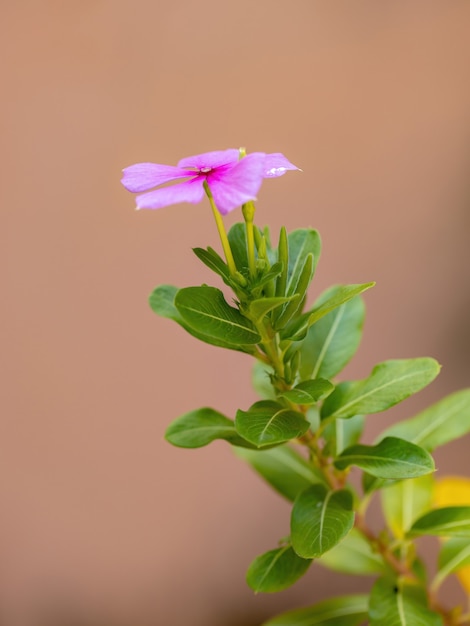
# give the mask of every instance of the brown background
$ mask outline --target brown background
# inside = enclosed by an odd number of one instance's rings
[[[375,363],[389,358],[434,355],[444,366],[438,382],[391,413],[404,417],[469,382],[469,207],[470,3],[463,1],[254,1],[64,0],[1,2],[0,58],[2,65],[1,131],[2,269],[2,415],[0,437],[0,607],[5,623],[34,625],[37,618],[71,624],[68,610],[88,624],[92,616],[109,616],[108,624],[153,624],[205,626],[255,625],[277,611],[370,585],[315,568],[292,589],[276,596],[254,596],[244,583],[245,568],[255,555],[273,547],[288,531],[288,507],[231,454],[222,442],[200,451],[180,451],[162,441],[166,424],[189,409],[209,404],[230,415],[252,402],[248,358],[197,343],[169,321],[156,318],[147,307],[147,294],[159,283],[190,285],[213,279],[191,254],[191,246],[219,245],[207,204],[136,213],[132,197],[119,185],[120,169],[139,160],[173,164],[184,156],[242,145],[253,151],[281,151],[304,170],[264,184],[258,203],[258,222],[291,228],[314,225],[323,235],[324,251],[312,297],[331,283],[377,281],[377,287],[367,294],[368,317],[362,349],[346,373],[355,379],[366,375]],[[436,455],[441,473],[468,473],[468,438]],[[379,432],[391,418],[379,415],[370,422],[369,437]]]

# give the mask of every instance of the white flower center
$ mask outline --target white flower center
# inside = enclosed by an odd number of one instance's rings
[[[208,173],[213,169],[210,167],[204,167],[199,169],[200,173]]]

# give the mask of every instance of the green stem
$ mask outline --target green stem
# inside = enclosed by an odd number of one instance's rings
[[[206,181],[204,181],[203,185],[211,206],[222,245],[230,273],[233,277],[237,272],[237,270],[230,245],[221,215],[216,206],[212,194]]]

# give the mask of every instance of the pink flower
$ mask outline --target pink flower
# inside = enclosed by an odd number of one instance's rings
[[[134,193],[147,192],[136,197],[137,209],[156,209],[180,202],[198,203],[204,198],[204,182],[206,181],[219,212],[224,215],[248,201],[255,200],[263,179],[283,175],[286,171],[299,169],[291,163],[280,153],[267,154],[261,153],[252,153],[240,159],[239,149],[229,149],[224,151],[210,152],[182,159],[176,167],[150,163],[139,163],[123,169],[122,183],[126,189]],[[173,185],[161,186],[182,179],[186,179]]]

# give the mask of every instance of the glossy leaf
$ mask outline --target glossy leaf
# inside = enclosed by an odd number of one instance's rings
[[[398,423],[389,428],[384,434],[402,437],[431,451],[442,445],[459,438],[470,432],[470,389],[466,389],[451,394],[412,418]]]
[[[314,378],[321,377],[330,379],[337,375],[346,365],[355,353],[361,340],[365,309],[362,297],[357,296],[326,314],[316,323],[310,327],[301,347],[301,359],[300,374],[302,378]],[[314,308],[319,307],[337,294],[340,288],[336,286],[329,289],[321,295],[315,303]]]
[[[205,286],[191,287],[181,289],[176,293],[174,301],[176,308],[185,322],[196,331],[213,338],[235,344],[257,344],[261,339],[259,335],[251,323],[236,309],[228,305],[221,291],[213,287]]]
[[[384,488],[380,492],[384,516],[388,526],[396,538],[402,539],[409,530],[415,520],[426,512],[429,511],[432,505],[433,483],[434,483],[432,475],[428,474],[414,479],[400,481]]]
[[[334,386],[330,381],[323,379],[302,381],[292,389],[284,392],[279,396],[287,399],[291,402],[301,405],[310,405],[325,397],[334,390]]]
[[[242,272],[249,267],[247,254],[246,233],[245,223],[239,222],[232,225],[227,235],[237,269]]]
[[[368,613],[368,606],[369,596],[360,594],[356,595],[340,596],[325,600],[313,606],[307,607],[286,612],[265,622],[262,626],[360,626],[366,620]],[[384,623],[382,626],[389,626]]]
[[[355,575],[375,575],[379,574],[383,575],[389,571],[383,560],[378,553],[373,551],[370,544],[363,536],[360,532],[353,528],[345,538],[338,544],[319,558],[317,562],[334,571]]]
[[[249,463],[258,474],[264,479],[278,492],[290,501],[294,500],[300,493],[313,484],[324,481],[322,473],[310,464],[292,448],[286,445],[281,445],[267,450],[259,450],[237,449],[236,454]]]
[[[291,539],[292,545],[297,554],[304,558],[317,558],[332,548],[342,540],[352,528],[354,521],[352,494],[347,490],[330,491],[324,486],[319,484],[311,487],[301,493],[294,503],[291,519]]]
[[[205,446],[215,440],[220,439],[226,440],[233,445],[252,448],[251,444],[240,437],[235,428],[233,421],[211,408],[205,407],[185,414],[174,421],[170,425],[167,429],[165,435],[166,440],[177,447],[190,448],[197,448]]]
[[[278,403],[267,400],[263,400],[256,403],[247,411],[238,410],[236,415],[235,426],[238,433],[245,439],[259,447],[282,443],[299,437],[307,431],[309,427],[309,422],[305,420],[302,414],[286,408]]]
[[[443,626],[442,617],[428,608],[426,592],[420,587],[413,584],[407,584],[386,578],[377,580],[372,589],[369,606],[369,626]]]
[[[150,296],[149,301],[150,306],[155,313],[166,318],[171,319],[177,323],[194,337],[208,344],[228,349],[251,353],[254,349],[251,345],[232,344],[224,338],[217,338],[203,333],[192,328],[183,318],[177,309],[174,303],[175,297],[178,292],[178,288],[170,285],[161,285],[154,290]]]
[[[290,296],[296,295],[297,299],[291,301],[285,305],[278,315],[275,316],[274,321],[274,326],[277,330],[283,328],[292,317],[297,314],[301,304],[304,300],[306,292],[313,277],[314,265],[313,255],[309,254],[306,258],[303,266],[297,281],[292,287],[287,286],[287,294]]]
[[[455,536],[470,537],[470,506],[450,506],[435,509],[423,515],[415,521],[407,535],[409,537],[414,537],[422,535],[449,536]]]
[[[377,444],[373,446],[358,444],[350,447],[343,451],[334,463],[337,468],[342,470],[352,465],[357,466],[375,477],[391,479],[403,479],[412,478],[433,472],[435,468],[433,459],[427,451],[405,440],[393,437],[387,437]]]
[[[251,589],[257,592],[271,593],[280,591],[289,587],[305,574],[311,563],[311,559],[303,559],[297,555],[289,545],[287,545],[267,552],[257,557],[251,564],[247,572],[246,580]]]
[[[370,376],[365,379],[344,385],[338,385],[335,391],[326,400],[322,409],[322,418],[348,418],[358,414],[369,414],[383,411],[400,402],[428,385],[438,375],[440,367],[434,359],[428,358],[416,358],[418,359],[395,360],[386,361],[374,367]]]

